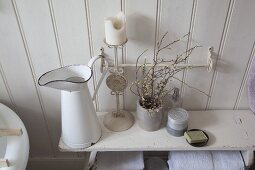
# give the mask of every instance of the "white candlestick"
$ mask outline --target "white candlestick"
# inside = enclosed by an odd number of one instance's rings
[[[113,17],[107,17],[105,20],[105,39],[107,44],[114,45],[120,45],[127,41],[126,32],[126,23],[125,16],[121,11],[117,16]]]

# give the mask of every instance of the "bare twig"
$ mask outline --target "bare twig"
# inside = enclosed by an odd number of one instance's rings
[[[147,50],[143,51],[138,57],[136,61],[136,80],[132,84],[130,88],[131,92],[138,96],[140,100],[140,104],[147,109],[157,109],[161,104],[162,99],[165,95],[169,94],[172,90],[170,89],[166,90],[167,84],[173,79],[180,81],[175,75],[179,72],[191,67],[177,67],[177,65],[181,63],[185,63],[195,49],[200,46],[196,45],[190,48],[184,52],[180,54],[176,55],[175,59],[166,60],[158,56],[161,50],[167,49],[169,50],[173,44],[180,42],[184,38],[189,35],[189,33],[178,39],[162,47],[163,42],[168,33],[165,33],[157,44],[157,48],[153,60],[153,66],[148,69],[145,68],[147,63],[145,58],[144,64],[143,64],[138,67],[138,63],[141,57]],[[168,62],[171,65],[169,66],[157,68],[157,64]],[[195,89],[204,94],[208,96],[209,95],[202,91],[183,82],[186,85],[191,88]],[[141,70],[142,72],[142,76],[139,80],[138,75]],[[132,88],[136,87],[136,91]]]

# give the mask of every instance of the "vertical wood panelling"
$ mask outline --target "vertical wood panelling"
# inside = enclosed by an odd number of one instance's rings
[[[47,0],[37,2],[33,1],[17,1],[18,8],[20,9],[20,14],[27,39],[28,45],[35,69],[35,76],[37,80],[40,75],[48,71],[59,67],[61,62],[61,55],[57,49],[59,48],[56,42],[56,38],[53,27],[50,9],[50,5]],[[54,156],[60,155],[60,152],[58,150],[58,142],[60,135],[60,95],[59,91],[45,87],[40,87],[44,108],[45,114],[47,115],[48,129],[53,147]],[[31,22],[36,25],[30,26]],[[44,67],[41,67],[43,63]],[[40,34],[37,32],[40,31]]]
[[[227,13],[227,10],[229,6],[229,1],[222,2],[221,0],[211,1],[206,1],[200,0],[197,5],[196,10],[194,25],[190,48],[198,44],[204,46],[195,50],[189,59],[189,64],[197,64],[195,63],[205,64],[207,63],[208,49],[211,45],[215,51],[214,55],[218,51],[220,43],[222,33]],[[185,83],[202,91],[209,94],[209,92],[212,76],[213,71],[208,73],[205,67],[200,69],[195,69],[187,70],[186,78]],[[183,107],[187,109],[191,109],[195,110],[202,109],[202,110],[206,108],[206,104],[208,96],[194,89],[188,87],[184,85],[185,88],[184,93]]]
[[[162,39],[160,38],[167,32],[168,32],[167,36],[164,41],[165,42],[164,44],[172,42],[178,39],[183,36],[189,32],[189,26],[190,24],[192,11],[193,1],[187,0],[180,1],[178,0],[162,0],[162,9],[161,13],[159,31],[159,35],[158,39]],[[171,50],[165,50],[161,51],[160,56],[161,57],[168,60],[170,59],[174,59],[175,58],[177,54],[181,54],[182,53],[186,50],[187,44],[187,38],[184,39],[179,43],[172,46]],[[168,87],[166,88],[171,89],[175,87],[181,88],[181,82],[179,82],[175,80],[171,81]],[[181,81],[182,77],[182,72],[181,72],[176,75]]]
[[[3,69],[1,63],[0,66],[0,102],[12,108],[16,111],[16,109],[13,103],[12,96],[9,90],[9,86],[6,80],[6,77]]]
[[[243,77],[245,73],[245,71],[250,55],[253,45],[255,34],[255,21],[249,16],[254,16],[255,12],[253,8],[255,5],[255,1],[250,0],[248,1],[243,1],[237,0],[234,5],[234,8],[231,20],[224,49],[217,66],[217,77],[214,91],[211,99],[210,108],[213,109],[233,109],[237,98],[239,90],[241,86]]]
[[[234,4],[235,1],[233,0],[231,0],[229,6],[227,13],[227,16],[225,21],[224,28],[222,32],[222,38],[221,36],[220,46],[218,52],[218,53],[214,59],[214,66],[213,75],[210,87],[209,94],[210,97],[208,97],[206,107],[206,109],[209,109],[210,104],[211,100],[211,97],[214,91],[215,86],[217,78],[217,74],[218,72],[216,70],[218,63],[219,59],[221,58],[224,47],[225,47],[226,39],[229,27],[232,16]]]
[[[106,1],[96,0],[88,0],[88,6],[90,13],[90,19],[92,35],[93,49],[93,55],[98,55],[101,47],[104,47],[106,53],[110,55],[112,59],[114,58],[113,49],[109,49],[103,42],[104,36],[105,38],[104,27],[104,18],[110,16],[114,16],[120,12],[121,10],[121,4],[120,0],[110,0]],[[110,91],[107,86],[106,87],[105,81],[103,81],[98,93],[98,99],[100,104],[99,106],[99,110],[107,110],[107,111],[115,109],[116,107],[115,97],[110,95]],[[98,81],[101,75],[98,68],[99,65],[97,64],[96,74]],[[121,54],[121,50],[119,50],[119,61],[121,61],[120,58]]]
[[[19,28],[19,29],[23,43],[26,54],[26,55],[30,69],[34,84],[37,94],[38,99],[40,104],[40,108],[42,112],[42,115],[44,123],[46,127],[47,135],[49,136],[45,136],[50,140],[50,146],[53,153],[53,143],[52,138],[50,134],[49,123],[47,119],[46,118],[46,112],[45,107],[43,101],[41,92],[38,86],[36,72],[34,66],[33,59],[32,59],[28,44],[22,21],[21,20],[20,13],[17,6],[16,0],[12,0],[12,4],[15,12],[15,14]],[[42,149],[41,147],[40,149]]]
[[[90,58],[94,57],[94,51],[93,44],[92,31],[91,24],[90,9],[89,2],[88,0],[84,0],[85,9],[86,13],[86,22],[87,26],[88,40],[89,44]],[[95,92],[96,86],[96,74],[97,72],[95,70],[95,66],[93,66],[92,69],[94,74],[93,75],[93,91],[94,89],[93,93]],[[98,95],[99,94],[96,94],[94,104],[96,111],[98,111],[99,110]],[[98,65],[99,64],[95,65],[98,66]],[[92,81],[88,82],[91,83],[91,82]],[[94,96],[94,94],[91,95]]]
[[[128,41],[126,46],[127,58],[126,63],[135,63],[138,56],[146,49],[151,49],[143,56],[147,56],[147,59],[153,59],[156,25],[156,10],[158,1],[152,0],[142,0],[138,1],[132,0],[128,0],[126,3],[127,26],[127,33],[129,41]],[[136,101],[137,99],[135,95],[131,93],[128,88],[125,100],[125,104],[127,109],[131,110],[135,110],[136,106]],[[129,87],[134,80],[135,76],[135,68],[127,68],[125,70],[129,83],[128,87]]]
[[[63,61],[62,52],[60,43],[58,34],[58,30],[56,22],[54,9],[52,0],[48,0],[49,10],[50,8],[49,12],[50,10],[52,25],[54,30],[54,34],[57,48],[59,60],[60,62],[60,66],[62,67],[64,66]]]
[[[242,90],[241,88],[239,92],[240,94],[240,98],[239,100],[241,101],[236,101],[236,108],[234,109],[249,109],[248,96],[248,89],[247,82],[249,75],[249,73],[253,63],[254,63],[255,53],[255,42],[254,42],[252,51],[251,52],[250,58],[248,63],[247,66],[243,80],[242,85],[243,85]]]
[[[54,0],[52,4],[52,10],[54,10],[55,24],[56,29],[58,32],[58,37],[61,50],[61,54],[63,61],[63,65],[82,64],[88,65],[87,64],[90,58],[90,49],[89,44],[88,29],[86,17],[86,12],[84,0],[70,0],[66,1],[58,0]],[[93,91],[93,83],[92,79],[89,83],[89,88],[92,93]]]
[[[34,79],[31,73],[31,69],[29,61],[27,48],[25,47],[24,38],[20,29],[22,25],[18,25],[17,18],[17,10],[16,13],[16,17],[14,10],[12,2],[8,0],[3,0],[0,5],[1,7],[0,20],[1,22],[0,27],[1,33],[0,50],[1,60],[2,66],[6,76],[11,92],[12,92],[17,109],[19,115],[26,125],[30,138],[30,142],[31,156],[37,155],[46,156],[52,155],[50,140],[48,134],[47,129],[42,110],[35,85]]]
[[[189,30],[189,34],[187,39],[187,43],[186,50],[190,49],[191,48],[193,32],[194,27],[196,18],[195,18],[196,16],[198,0],[193,0],[192,10],[190,23]],[[184,97],[186,83],[187,69],[186,69],[182,71],[182,79],[178,80],[181,81],[181,89],[180,91],[181,97]],[[184,62],[187,64],[189,64],[189,58]],[[182,105],[183,107],[183,102]]]
[[[60,0],[53,0],[53,4],[57,28],[59,37],[59,41],[61,45],[62,56],[64,65],[79,64],[87,64],[90,58],[89,40],[87,27],[86,16],[85,5],[83,0],[77,0],[73,1],[73,0],[64,1]]]

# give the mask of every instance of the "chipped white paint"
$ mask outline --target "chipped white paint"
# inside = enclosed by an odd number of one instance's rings
[[[97,114],[101,122],[101,126],[103,130],[101,139],[97,143],[86,149],[80,150],[74,150],[71,148],[67,148],[61,141],[59,146],[62,151],[137,151],[141,150],[148,151],[158,150],[156,151],[183,150],[255,150],[255,133],[254,129],[255,125],[255,116],[250,110],[241,110],[237,111],[229,110],[212,110],[210,111],[190,111],[188,129],[203,129],[209,136],[208,144],[204,147],[197,148],[189,145],[186,141],[184,137],[176,137],[169,135],[163,126],[160,130],[153,132],[148,132],[141,129],[136,122],[132,128],[123,132],[113,132],[106,129],[102,123],[102,119],[105,113],[103,112]]]

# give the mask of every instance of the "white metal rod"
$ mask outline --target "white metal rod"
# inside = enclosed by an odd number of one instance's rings
[[[101,76],[100,80],[98,82],[95,90],[92,98],[92,101],[94,101],[97,93],[102,82],[104,78],[107,73],[109,68],[108,67],[108,63],[106,60],[106,66],[104,67],[106,67]]]
[[[116,116],[119,116],[120,114],[120,107],[119,104],[120,106],[119,101],[119,93],[116,93]]]
[[[203,67],[208,68],[206,69],[210,72],[213,66],[213,62],[211,58],[213,49],[211,46],[208,51],[209,53],[207,59],[207,64],[179,64],[175,65],[175,67],[179,67],[194,68]],[[115,69],[119,67],[123,68],[124,67],[131,67],[142,66],[143,64],[138,63],[137,66],[134,62],[134,64],[118,64],[117,50],[116,46],[114,51],[115,53],[115,58],[114,65],[109,65],[109,67],[114,67]],[[169,63],[165,62],[166,63],[161,63],[156,65],[156,67],[171,67],[173,63]],[[151,67],[155,64],[150,63],[146,63],[145,67]]]
[[[174,67],[209,67],[209,65],[207,64],[179,64]],[[122,67],[136,67],[136,64],[120,64],[117,66]],[[163,64],[157,64],[156,67],[163,67],[172,66],[172,64],[169,64],[165,63]],[[149,63],[144,66],[148,67],[152,67],[154,65],[150,63]],[[141,66],[144,64],[137,64],[137,66]],[[111,64],[110,67],[113,67]]]
[[[22,134],[22,129],[21,128],[19,129],[0,129],[0,137],[5,136],[21,136]]]
[[[115,68],[114,69],[115,72],[118,72],[118,48],[116,47],[114,47],[114,56],[115,54],[114,64]]]

